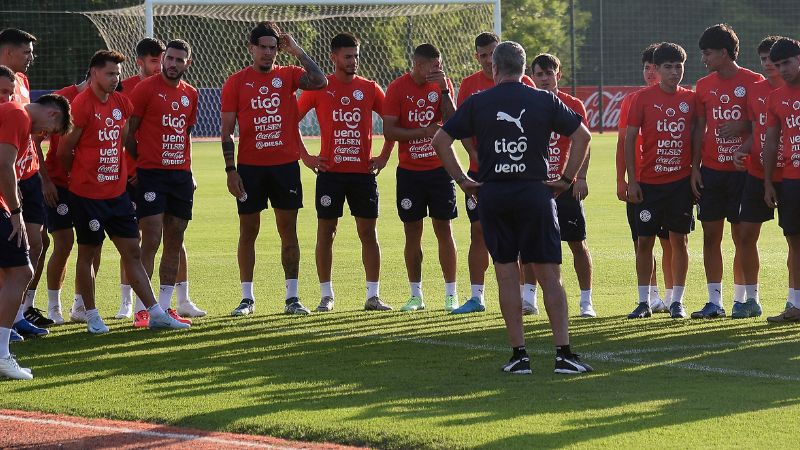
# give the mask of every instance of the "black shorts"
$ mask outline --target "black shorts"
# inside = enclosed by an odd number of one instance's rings
[[[668,231],[687,235],[692,230],[693,216],[692,218],[693,195],[690,182],[690,176],[677,181],[663,184],[640,184],[644,200],[636,206],[638,236],[656,236],[662,228]]]
[[[0,268],[5,268],[25,266],[30,264],[28,248],[24,242],[20,248],[17,244],[16,236],[9,241],[12,230],[9,211],[0,211]]]
[[[783,201],[779,201],[778,205],[779,221],[779,225],[783,230],[784,236],[794,236],[800,234],[800,201],[797,200],[800,198],[800,180],[794,179],[784,179],[781,183],[781,194]]]
[[[523,263],[561,263],[561,240],[556,209],[556,202],[550,189],[540,181],[510,181],[508,182],[489,182],[481,186],[478,191],[478,210],[486,246],[495,263],[515,263],[518,259]]]
[[[337,219],[343,216],[343,210],[345,199],[349,205],[351,214],[355,217],[373,219],[378,217],[379,194],[375,174],[361,173],[334,173],[322,172],[317,175],[316,184],[316,202],[317,218],[322,219]]]
[[[573,187],[571,187],[565,192],[564,192],[556,198],[557,214],[560,231],[561,241],[568,242],[579,242],[586,239],[586,227],[585,216],[582,203],[574,198],[573,193]]]
[[[635,204],[630,202],[626,202],[626,211],[627,219],[631,233],[632,240],[635,242],[638,241],[637,219],[636,206]],[[662,227],[657,234],[658,238],[663,239],[669,239],[669,231]],[[692,225],[692,230],[694,229],[694,225]]]
[[[741,201],[740,212],[740,221],[751,223],[763,223],[774,219],[774,209],[769,207],[764,200],[764,180],[747,173]],[[774,185],[779,200],[781,196],[781,183],[777,181]]]
[[[18,182],[19,191],[21,196],[22,213],[24,222],[27,223],[46,225],[46,212],[44,199],[43,195],[41,179],[38,173],[28,178]]]
[[[477,208],[477,204],[473,198],[469,195],[465,194],[465,207],[469,221],[471,224],[479,221],[478,213]],[[468,175],[473,180],[477,178],[477,173],[469,170]]]
[[[139,239],[138,225],[132,203],[126,191],[117,198],[101,200],[91,199],[72,194],[70,199],[76,233],[76,239],[79,245],[100,245],[103,241],[105,232],[110,238],[117,237]]]
[[[47,206],[47,220],[46,218],[48,232],[52,233],[58,231],[73,228],[74,224],[72,213],[70,206],[70,200],[71,194],[67,188],[56,186],[58,198],[58,202],[55,208]]]
[[[135,200],[137,197],[137,188],[129,182],[127,182],[126,185],[126,191],[131,201],[132,206],[134,210],[135,212],[137,208],[137,206]]]
[[[137,168],[137,195],[134,200],[136,206],[135,213],[140,218],[165,213],[184,220],[191,220],[192,212],[194,188],[191,172],[182,170],[152,169]]]
[[[403,223],[418,221],[429,215],[432,219],[449,220],[457,218],[455,183],[444,168],[422,171],[409,170],[398,167],[396,172],[397,186],[397,208],[400,219]]]
[[[301,184],[299,163],[295,161],[287,164],[272,166],[261,166],[239,165],[237,169],[244,185],[245,195],[237,201],[238,214],[251,214],[260,212],[268,208],[268,201],[275,209],[296,210],[302,208],[303,193]]]
[[[712,222],[725,219],[729,222],[734,224],[740,221],[739,214],[746,173],[735,171],[721,171],[704,167],[700,168],[703,186],[701,196],[698,201],[698,219],[702,222]]]

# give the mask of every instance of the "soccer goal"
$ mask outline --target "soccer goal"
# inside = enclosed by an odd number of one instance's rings
[[[427,41],[440,48],[445,70],[457,86],[465,76],[478,69],[473,57],[475,36],[484,31],[500,31],[500,0],[367,0],[346,1],[324,0],[261,1],[251,0],[148,0],[134,7],[81,13],[94,23],[109,49],[117,50],[134,59],[134,46],[144,36],[152,36],[165,41],[175,38],[185,39],[194,47],[193,65],[186,78],[201,91],[199,122],[194,133],[199,136],[217,136],[219,132],[219,97],[221,88],[227,76],[252,63],[247,50],[247,35],[255,23],[265,20],[275,21],[283,31],[289,32],[326,73],[332,70],[329,58],[329,42],[332,37],[343,30],[353,33],[362,41],[360,75],[377,81],[384,88],[395,78],[409,69],[411,52],[416,45]],[[319,133],[316,122],[310,114],[301,125],[301,132],[307,136]],[[278,60],[279,65],[297,64],[292,58],[282,54]],[[137,67],[133,63],[124,65],[125,76],[134,74]],[[376,131],[382,132],[379,120]]]

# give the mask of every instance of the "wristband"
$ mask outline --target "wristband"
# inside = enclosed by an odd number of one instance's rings
[[[9,216],[14,216],[12,215],[20,214],[22,211],[21,205],[20,207],[18,207],[9,211]]]
[[[236,170],[236,166],[234,165],[228,165],[230,166],[226,166],[225,169],[226,172],[231,172]]]
[[[467,175],[462,173],[457,179],[455,179],[456,184],[459,185],[465,181],[467,180]]]

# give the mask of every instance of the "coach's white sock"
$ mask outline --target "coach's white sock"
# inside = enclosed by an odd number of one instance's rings
[[[253,287],[253,283],[252,281],[250,282],[241,282],[241,286],[242,296],[243,299],[248,299],[255,300],[254,296]]]
[[[24,304],[21,304],[17,312],[14,321],[15,324],[21,320],[24,320],[24,311],[25,307]]]
[[[409,282],[410,289],[411,293],[411,296],[422,298],[423,298],[422,287],[422,282],[420,281],[418,282]]]
[[[135,300],[134,313],[138,313],[147,309],[143,303],[140,297],[137,295]]]
[[[120,288],[121,300],[122,303],[132,303],[133,299],[133,294],[132,287],[127,284],[120,284]]]
[[[683,303],[684,294],[685,290],[685,286],[676,286],[678,285],[672,287],[671,303]]]
[[[52,309],[61,308],[61,298],[60,300],[61,291],[60,289],[54,290],[49,290],[49,288],[47,292],[48,300],[48,309]]]
[[[760,303],[760,301],[758,289],[758,283],[750,285],[745,285],[745,298],[748,299],[755,299],[757,303]]]
[[[190,302],[189,291],[189,285],[188,281],[182,281],[184,282],[179,282],[175,284],[175,291],[178,304],[184,304]]]
[[[638,286],[638,289],[639,303],[646,303],[650,306],[650,295],[652,291],[651,286],[647,285],[645,286]]]
[[[654,285],[650,286],[650,300],[653,301],[660,301],[661,299],[659,289],[657,285]]]
[[[380,282],[378,281],[373,282],[367,281],[366,284],[366,299],[368,300],[373,297],[379,297]]]
[[[445,295],[448,296],[456,296],[457,294],[457,283],[455,282],[450,282],[452,283],[445,282]]]
[[[537,307],[537,284],[524,283],[522,291],[522,295],[523,305],[526,304],[531,305]]]
[[[171,308],[171,300],[174,290],[174,285],[160,285],[159,291],[158,302],[162,309],[166,310]]]
[[[0,358],[6,358],[10,357],[9,344],[11,329],[10,328],[0,327]]]
[[[25,309],[29,308],[34,306],[35,301],[36,289],[28,289],[25,293],[24,298],[23,305]]]
[[[663,296],[662,301],[668,308],[671,304],[674,293],[674,287],[672,288],[666,288],[664,298]]]
[[[471,284],[471,297],[474,298],[478,298],[479,302],[483,305],[485,301],[484,298],[484,285],[482,284]]]
[[[327,281],[329,282],[324,282],[320,283],[321,297],[329,297],[333,298],[334,294],[331,281]]]
[[[800,308],[800,290],[796,289],[789,289],[793,292],[790,296],[790,300],[789,301],[793,304],[795,308]]]
[[[298,297],[298,279],[286,279],[285,282],[286,290],[286,294],[285,299],[295,298]]]
[[[737,303],[742,303],[746,302],[747,297],[746,296],[747,291],[746,290],[746,285],[734,284],[734,292],[733,301]]]
[[[707,283],[708,295],[708,302],[718,306],[722,308],[722,283]]]

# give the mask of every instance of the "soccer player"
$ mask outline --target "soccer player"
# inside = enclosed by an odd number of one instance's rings
[[[580,290],[580,300],[579,304],[581,317],[597,317],[593,306],[591,293],[592,279],[592,260],[586,240],[586,223],[582,202],[588,195],[588,187],[586,179],[589,162],[588,148],[585,161],[578,171],[574,184],[565,192],[556,198],[559,225],[561,240],[567,243],[573,255],[573,262]],[[582,101],[558,89],[558,83],[561,77],[561,62],[556,56],[544,53],[536,56],[531,66],[534,80],[538,88],[547,90],[556,95],[564,104],[582,117],[584,125],[587,125],[587,113]],[[572,143],[568,137],[553,132],[549,142],[548,176],[550,181],[557,181],[563,174]],[[535,272],[529,270],[525,275],[525,284],[536,284]]]
[[[160,286],[158,302],[169,315],[181,322],[192,323],[181,316],[201,317],[206,314],[187,298],[179,299],[176,310],[171,308],[171,300],[178,271],[180,250],[183,246],[185,231],[192,216],[194,182],[191,170],[191,133],[197,117],[198,91],[182,79],[192,63],[191,46],[184,40],[173,40],[166,45],[160,73],[139,82],[130,95],[134,110],[129,121],[126,149],[136,161],[137,169],[136,210],[142,237],[142,262],[149,276],[153,277],[155,257],[163,235],[164,246],[159,269]],[[149,321],[147,309],[136,312],[134,327],[146,327]]]
[[[507,373],[531,374],[530,360],[525,348],[519,285],[519,264],[533,264],[540,280],[556,346],[555,373],[588,373],[592,368],[571,351],[569,341],[567,303],[560,276],[561,246],[553,197],[569,189],[583,163],[591,136],[580,117],[550,92],[528,88],[520,82],[526,62],[524,49],[515,42],[502,42],[495,48],[492,58],[495,87],[469,97],[435,136],[433,144],[447,171],[464,191],[477,197],[478,210],[486,244],[494,263],[499,288],[500,304],[513,352],[511,359],[501,369]],[[571,137],[573,145],[561,179],[547,183],[548,142],[552,131]],[[465,138],[476,135],[479,169],[477,182],[464,173],[452,148],[453,140]]]
[[[124,95],[115,91],[120,79],[121,64],[126,58],[117,52],[102,50],[95,53],[90,62],[90,77],[89,88],[78,94],[72,104],[75,129],[63,138],[58,150],[64,168],[69,174],[69,192],[78,245],[76,268],[76,281],[85,306],[88,332],[99,335],[109,331],[96,308],[94,291],[95,275],[93,265],[107,232],[119,252],[133,289],[148,308],[150,315],[149,328],[189,328],[188,324],[179,322],[167,314],[155,300],[141,260],[141,252],[138,242],[139,234],[132,204],[125,189],[126,176],[123,146],[128,128],[127,121],[134,107]]]
[[[243,301],[231,313],[235,316],[252,314],[254,310],[253,274],[255,265],[255,242],[260,228],[261,212],[271,203],[275,213],[276,225],[281,241],[281,260],[286,281],[285,312],[289,314],[310,314],[309,310],[300,303],[297,290],[300,255],[296,229],[298,209],[302,207],[302,188],[298,161],[301,143],[297,121],[296,90],[318,90],[327,86],[327,79],[318,66],[288,34],[282,33],[273,22],[261,22],[250,31],[248,48],[253,60],[252,65],[230,76],[223,86],[221,110],[223,156],[226,164],[228,190],[237,200],[240,227],[239,232],[238,259]],[[303,67],[278,65],[275,61],[280,50],[298,59]],[[237,121],[239,125],[240,139],[237,168],[233,136]]]
[[[635,205],[627,201],[627,192],[626,171],[624,153],[625,138],[627,130],[627,120],[631,104],[638,90],[625,96],[620,106],[616,159],[617,187],[617,196],[619,200],[625,202],[628,222],[633,240],[635,253],[638,251],[638,234],[636,228]],[[668,308],[672,295],[671,246],[668,240],[669,236],[668,230],[662,228],[657,235],[661,244],[662,254],[661,265],[664,276],[665,293],[662,301],[659,293],[655,260],[653,264],[654,269],[650,281],[650,301],[652,312],[657,313],[669,313]],[[650,44],[642,53],[641,59],[643,67],[642,73],[646,86],[653,86],[659,83],[658,73],[653,62],[653,53],[657,44]],[[641,155],[641,135],[636,137],[639,150],[636,155]]]
[[[786,84],[771,92],[768,97],[767,128],[764,146],[764,200],[772,208],[778,207],[780,219],[779,223],[787,240],[790,260],[789,266],[790,286],[795,286],[786,308],[781,314],[767,318],[769,322],[779,323],[800,321],[800,293],[797,288],[800,284],[800,204],[797,200],[800,195],[800,112],[800,42],[787,38],[780,38],[770,47],[769,58]],[[784,165],[780,193],[773,182],[782,140]]]
[[[17,102],[6,102],[0,105],[0,277],[2,281],[0,285],[0,375],[14,379],[30,380],[34,377],[29,369],[20,367],[14,357],[9,351],[9,343],[15,316],[18,312],[22,296],[33,276],[33,270],[28,255],[28,246],[25,227],[21,217],[22,207],[18,192],[15,168],[18,152],[27,150],[32,134],[38,136],[63,133],[69,131],[71,120],[69,105],[64,98],[56,95],[44,95],[35,102],[24,105]]]
[[[0,66],[0,104],[9,102],[14,100],[14,94],[16,87],[16,77],[14,72],[6,66]]]
[[[465,194],[465,203],[467,215],[470,222],[470,245],[468,255],[468,260],[471,289],[471,298],[461,306],[453,310],[452,314],[459,314],[485,311],[484,290],[484,283],[485,273],[489,264],[489,255],[483,238],[483,234],[477,211],[477,203],[469,196]],[[484,31],[475,38],[475,58],[482,69],[462,80],[457,99],[457,106],[461,105],[469,96],[489,89],[495,85],[492,75],[492,53],[500,41],[496,34]],[[470,165],[468,175],[474,179],[477,175],[477,159],[476,152],[477,144],[473,136],[461,141],[469,156]],[[528,75],[523,75],[523,83],[532,87],[536,87],[533,81]],[[526,291],[535,294],[535,283]]]
[[[767,101],[770,93],[785,84],[769,57],[771,46],[781,37],[768,35],[758,46],[758,53],[766,80],[754,83],[747,96],[747,109],[748,117],[752,124],[753,133],[734,154],[734,162],[738,170],[747,171],[742,197],[740,213],[741,243],[739,248],[745,286],[745,304],[733,310],[731,318],[759,317],[762,313],[758,290],[759,262],[758,241],[762,224],[774,218],[774,210],[764,202],[764,184],[763,147],[766,139]],[[773,173],[773,185],[779,194],[784,164],[782,151],[778,150],[777,166]],[[794,283],[790,276],[788,301],[794,293]],[[791,274],[791,247],[789,247],[788,262]]]
[[[456,196],[453,181],[442,166],[441,162],[431,144],[432,137],[439,128],[439,123],[452,115],[455,108],[451,97],[452,85],[442,69],[441,54],[434,45],[426,43],[415,48],[413,55],[413,65],[411,71],[397,78],[388,85],[383,115],[385,137],[399,142],[399,165],[397,169],[397,209],[404,226],[405,240],[404,255],[411,292],[410,298],[400,311],[414,311],[425,309],[422,288],[422,246],[423,218],[430,214],[439,249],[439,259],[445,282],[445,295],[444,310],[451,311],[458,308],[456,281],[457,252],[451,229],[451,220],[457,217]]]
[[[697,114],[695,92],[679,86],[683,77],[686,52],[678,44],[664,42],[655,48],[653,60],[659,75],[659,84],[640,90],[631,104],[625,142],[625,155],[628,184],[627,199],[635,205],[636,227],[638,235],[636,261],[638,284],[639,304],[627,318],[645,318],[651,316],[650,284],[654,263],[652,253],[657,233],[663,228],[669,231],[669,242],[672,247],[671,263],[674,280],[670,313],[672,318],[686,318],[683,300],[688,264],[688,234],[691,230],[693,197],[690,182],[692,156],[700,148],[693,148],[692,133]],[[637,148],[637,137],[640,133],[643,139],[641,150]]]
[[[746,115],[747,96],[754,83],[765,79],[760,75],[736,64],[739,48],[739,40],[732,28],[725,24],[718,24],[706,29],[699,39],[699,47],[702,52],[702,61],[711,73],[697,81],[696,96],[698,104],[698,121],[694,133],[694,148],[703,148],[693,156],[691,188],[698,199],[698,217],[703,227],[703,252],[708,291],[708,301],[702,309],[691,314],[692,318],[712,318],[723,317],[727,314],[723,306],[722,285],[723,263],[721,247],[725,219],[731,224],[731,234],[736,251],[733,263],[734,293],[734,313],[746,303],[744,281],[740,251],[741,239],[739,211],[745,180],[745,174],[736,170],[733,160],[736,151],[750,134],[750,127]]]
[[[362,245],[362,260],[366,275],[366,289],[365,310],[385,311],[393,309],[381,300],[379,295],[380,251],[376,230],[379,197],[375,174],[385,167],[394,143],[387,140],[379,157],[372,158],[372,112],[382,113],[385,94],[375,82],[356,75],[360,62],[359,40],[351,33],[340,33],[331,40],[331,60],[334,66],[334,73],[327,76],[326,90],[304,91],[299,98],[299,118],[304,117],[310,109],[314,108],[320,125],[321,147],[320,156],[311,156],[300,150],[305,164],[317,172],[316,189],[316,206],[318,218],[318,228],[316,248],[316,262],[321,291],[321,301],[315,312],[326,312],[334,309],[334,295],[331,278],[333,243],[339,218],[343,216],[345,198],[355,219],[357,231]]]

